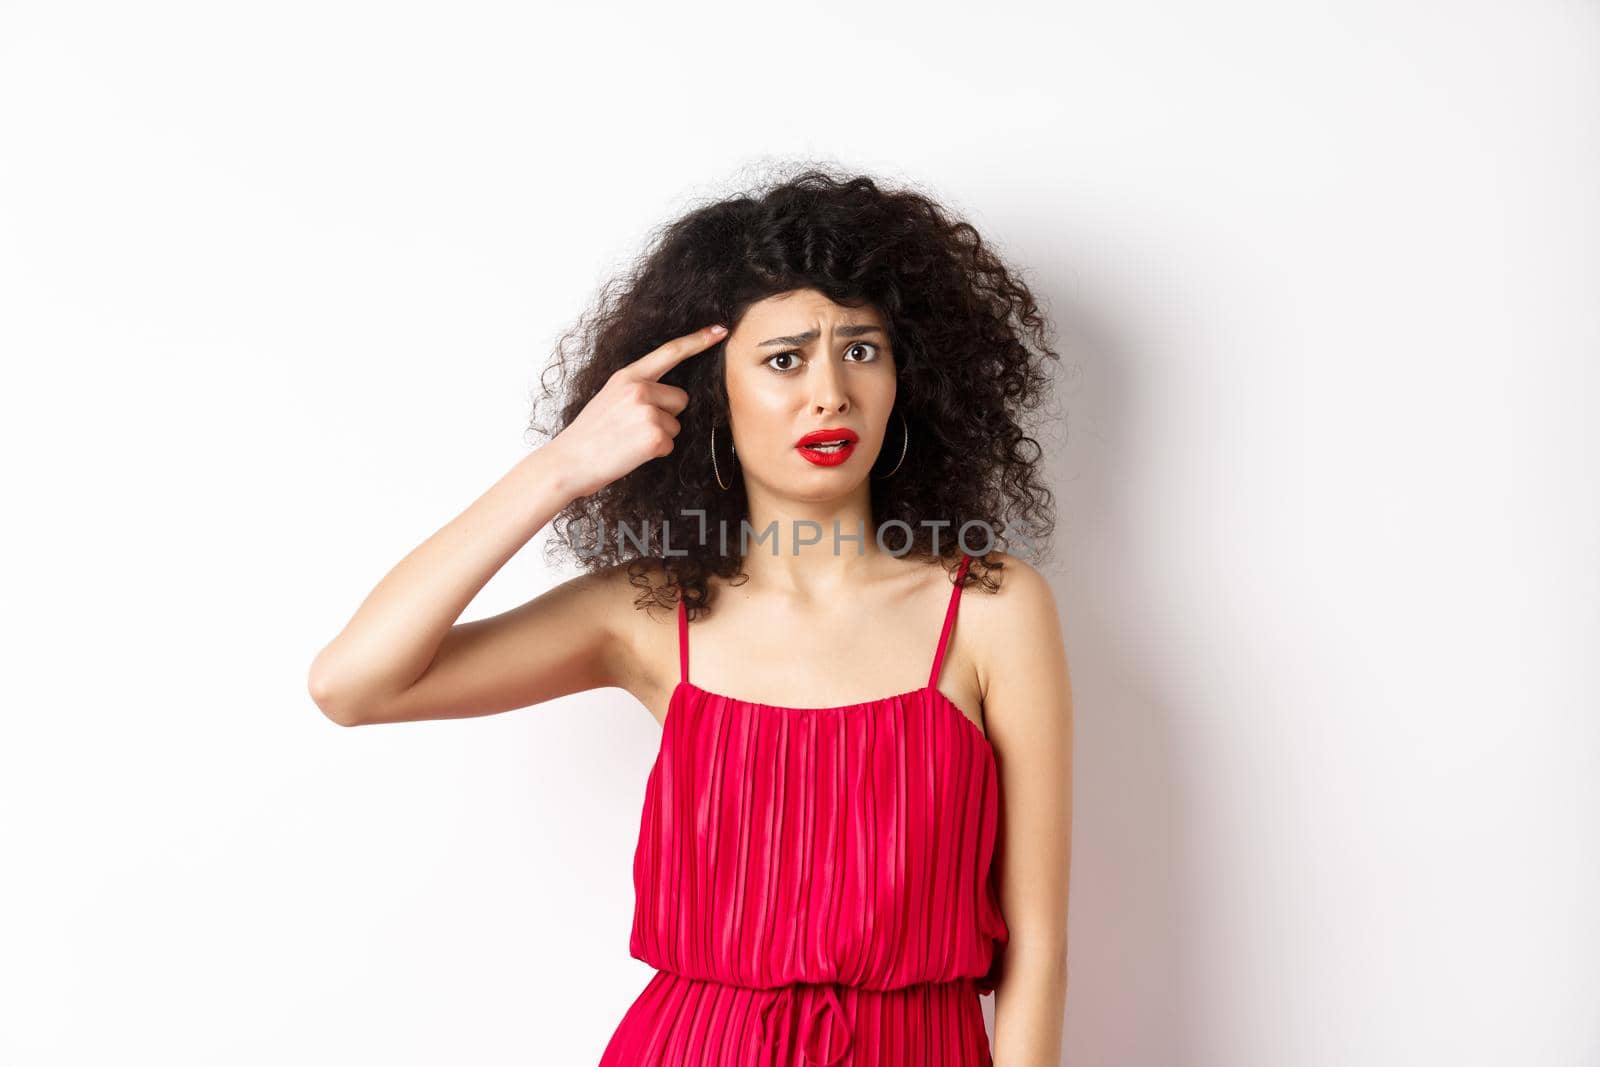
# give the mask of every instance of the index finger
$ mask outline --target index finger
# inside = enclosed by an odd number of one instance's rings
[[[673,339],[658,347],[628,366],[629,373],[655,382],[671,369],[691,356],[700,353],[728,336],[727,327],[716,324]]]

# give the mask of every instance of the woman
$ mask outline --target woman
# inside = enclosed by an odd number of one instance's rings
[[[1039,479],[1037,446],[1018,422],[1048,386],[1044,321],[1030,292],[968,226],[922,195],[811,169],[759,192],[704,205],[665,227],[624,285],[606,290],[598,310],[558,347],[555,369],[571,375],[549,437],[460,515],[399,562],[312,665],[309,689],[323,712],[342,725],[489,715],[604,686],[628,690],[663,724],[635,850],[632,954],[657,969],[610,1039],[602,1065],[832,1064],[1057,1066],[1066,986],[1066,909],[1070,851],[1072,712],[1067,664],[1051,590],[1032,567],[997,547],[1020,529],[1033,541],[1049,535],[1051,496]],[[456,622],[488,578],[548,523],[587,572],[494,618]],[[978,996],[997,992],[992,1053]]]

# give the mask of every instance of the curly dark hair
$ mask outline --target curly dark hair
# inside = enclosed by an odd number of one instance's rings
[[[1043,361],[1060,358],[1047,341],[1048,325],[1031,291],[972,227],[919,191],[889,188],[867,176],[833,174],[813,162],[789,178],[769,178],[762,188],[698,206],[658,229],[626,275],[604,283],[592,308],[560,338],[534,404],[529,429],[550,439],[573,421],[614,372],[669,340],[718,321],[733,329],[750,304],[798,289],[815,289],[842,306],[872,304],[888,323],[897,372],[896,412],[905,418],[912,450],[891,478],[878,477],[900,455],[894,417],[872,478],[873,524],[904,521],[884,537],[893,550],[954,569],[960,553],[955,534],[970,521],[986,522],[998,547],[1009,547],[1008,531],[1023,531],[1029,543],[1044,547],[1054,527],[1053,497],[1039,475],[1042,450],[1024,426],[1025,414],[1039,408],[1052,379]],[[719,343],[660,379],[690,393],[675,447],[591,495],[574,500],[555,517],[546,558],[567,554],[591,572],[628,563],[631,582],[642,590],[635,605],[671,607],[680,596],[693,617],[710,603],[709,576],[747,579],[738,550],[740,523],[749,517],[742,479],[722,468],[729,491],[718,488],[707,443],[714,424],[727,433],[730,412],[724,385],[724,343]],[[1004,564],[975,554],[967,582],[998,588],[989,573]],[[684,538],[682,529],[701,530],[695,509],[704,509],[706,530],[728,529],[728,555],[716,536]],[[546,404],[559,405],[554,427],[541,423]],[[639,542],[626,550],[616,532],[624,526]],[[659,534],[665,521],[673,527],[669,556]],[[656,588],[648,575],[659,566],[668,581]],[[570,536],[575,524],[586,534],[580,542]]]

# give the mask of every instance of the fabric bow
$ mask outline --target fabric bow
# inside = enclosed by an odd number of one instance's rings
[[[853,1042],[853,1035],[850,1024],[835,989],[835,983],[821,984],[825,1000],[820,1004],[813,1002],[802,1021],[799,1043],[800,1053],[804,1062],[820,1067],[833,1067],[849,1052]],[[831,1057],[824,1059],[812,1054],[810,1046],[816,1034],[814,1026],[822,1010],[832,1010],[845,1035],[842,1047]],[[759,1017],[762,1036],[762,1048],[764,1055],[777,1051],[776,1041],[781,1030],[772,1029],[769,1024],[769,1013],[781,1002],[785,1018],[792,1012],[795,998],[802,986],[799,982],[782,987],[777,996],[761,1009]]]

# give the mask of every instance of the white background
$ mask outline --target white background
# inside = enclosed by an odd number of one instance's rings
[[[308,664],[390,566],[482,492],[526,450],[527,399],[555,339],[658,224],[772,161],[808,156],[923,186],[980,227],[1047,300],[1061,334],[1064,422],[1047,439],[1062,521],[1050,575],[1062,607],[1079,717],[1067,1063],[1080,1067],[1590,1066],[1600,1061],[1600,846],[1595,369],[1600,342],[1600,12],[1590,3],[1282,2],[922,5],[280,3],[0,3],[0,442],[5,450],[3,742],[0,746],[0,1060],[8,1064],[592,1064],[650,972],[628,956],[633,837],[659,729],[627,694],[607,689],[488,719],[340,730],[305,692]],[[466,616],[503,610],[570,576],[545,570],[535,545],[507,565]]]

